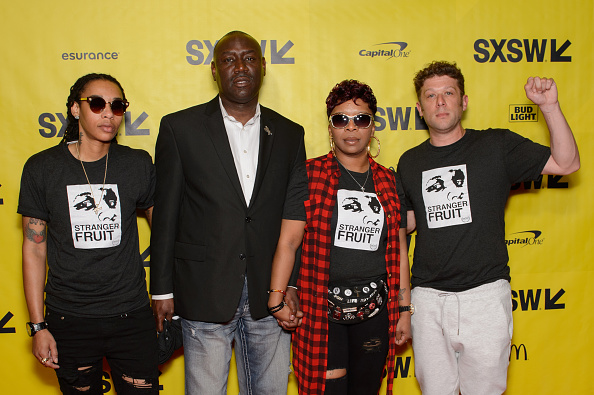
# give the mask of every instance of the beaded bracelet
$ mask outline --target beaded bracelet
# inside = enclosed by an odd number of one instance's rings
[[[283,296],[286,296],[286,292],[282,290],[278,289],[271,289],[267,291],[268,293],[269,294],[273,292],[278,292],[283,294]]]
[[[272,307],[269,307],[267,308],[270,314],[273,314],[282,310],[286,304],[283,300],[280,304]]]

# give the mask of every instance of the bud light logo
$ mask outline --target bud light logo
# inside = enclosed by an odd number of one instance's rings
[[[509,122],[538,122],[538,109],[537,105],[509,105]]]

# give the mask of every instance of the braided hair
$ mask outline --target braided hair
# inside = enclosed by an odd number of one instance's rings
[[[67,121],[66,130],[63,137],[62,142],[66,143],[79,140],[79,120],[72,115],[71,108],[75,102],[79,102],[80,97],[88,83],[97,80],[105,80],[116,84],[122,93],[122,99],[126,101],[124,90],[119,82],[112,76],[108,74],[92,73],[81,77],[74,83],[70,89],[70,93],[66,103],[67,109]],[[115,135],[112,142],[117,142]]]

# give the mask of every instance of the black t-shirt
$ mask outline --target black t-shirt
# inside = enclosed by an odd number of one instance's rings
[[[412,274],[412,286],[423,286],[451,292],[463,291],[501,279],[510,280],[505,235],[504,210],[512,184],[538,178],[550,155],[550,149],[527,139],[508,130],[492,129],[480,131],[467,129],[465,135],[455,143],[441,147],[432,146],[428,140],[403,154],[398,164],[398,175],[405,191],[407,208],[414,211],[417,227]]]
[[[387,229],[385,225],[385,215],[375,194],[375,188],[372,174],[349,172],[339,163],[341,173],[337,187],[337,201],[333,211],[331,227],[332,243],[330,257],[330,272],[329,285],[355,285],[378,279],[386,274],[385,254],[387,239]],[[292,176],[289,186],[283,215],[283,219],[306,221],[305,208],[303,202],[309,199],[307,173],[303,164]],[[401,227],[406,227],[406,208],[403,203],[404,195],[398,182],[396,186],[401,204]],[[365,188],[365,192],[361,192],[361,185]]]
[[[112,143],[107,157],[94,162],[85,162],[84,166],[92,187],[92,194],[80,162],[70,153],[66,144],[60,144],[32,156],[24,166],[17,213],[46,221],[48,230],[47,247],[48,275],[46,285],[46,305],[55,311],[77,316],[90,317],[113,316],[143,307],[148,303],[143,263],[140,257],[136,210],[152,208],[155,177],[151,157],[147,152]],[[92,201],[93,194],[99,208],[96,213]],[[103,185],[107,158],[107,172]]]

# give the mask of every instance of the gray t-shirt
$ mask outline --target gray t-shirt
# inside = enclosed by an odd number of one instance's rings
[[[136,209],[152,208],[155,178],[152,160],[149,153],[113,143],[110,148],[105,183],[103,185],[106,161],[105,157],[95,162],[85,162],[84,166],[92,188],[92,194],[80,162],[69,151],[67,145],[62,143],[32,156],[24,166],[22,177],[18,209],[19,214],[47,221],[47,255],[48,273],[46,285],[46,305],[57,312],[84,317],[114,316],[146,306],[148,302],[143,264],[140,256]],[[99,209],[94,211],[93,194]]]

